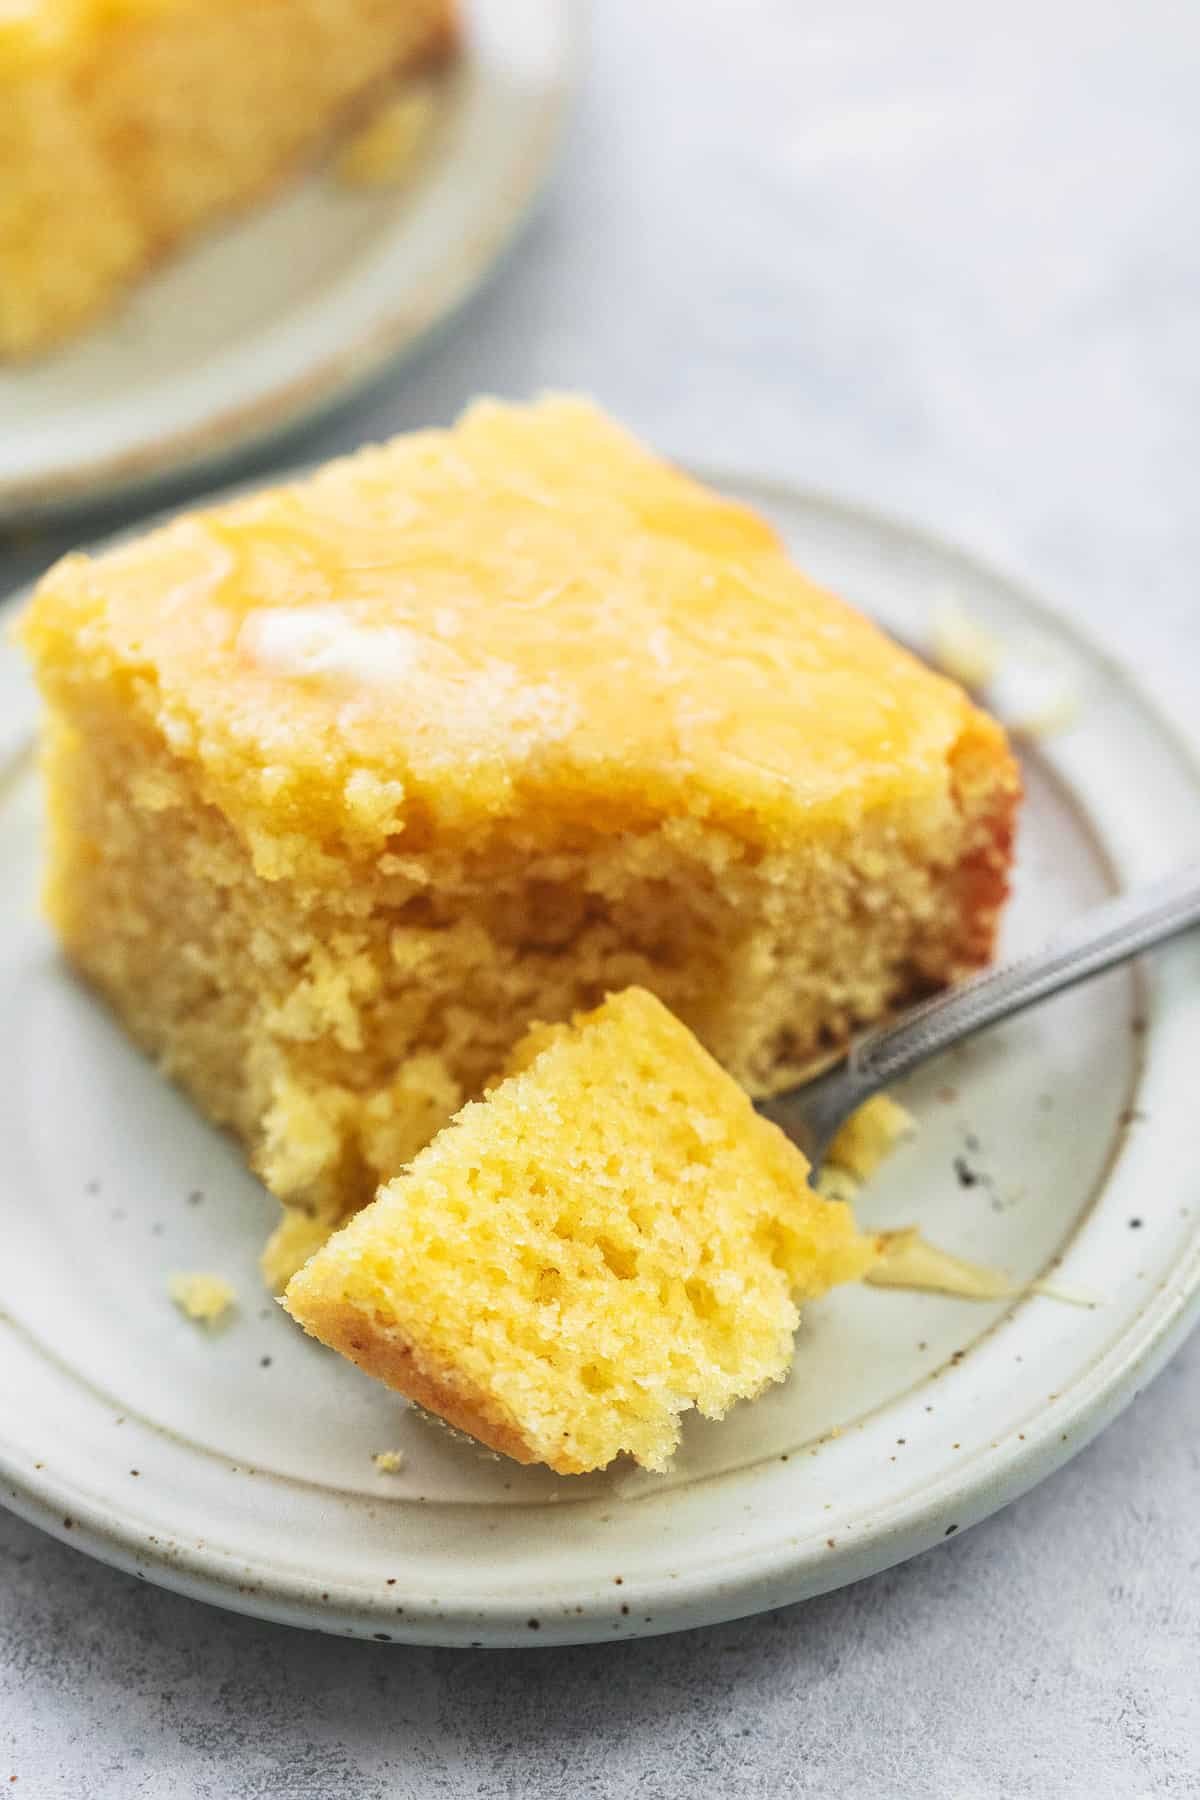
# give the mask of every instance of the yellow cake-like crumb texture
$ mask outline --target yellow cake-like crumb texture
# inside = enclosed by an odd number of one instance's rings
[[[562,1021],[627,985],[652,990],[753,1095],[789,1086],[859,1026],[986,961],[1005,894],[1019,779],[1002,731],[956,687],[930,672],[792,566],[768,523],[662,463],[586,402],[555,397],[527,407],[479,404],[451,431],[419,432],[253,498],[197,513],[110,554],[68,558],[44,579],[22,629],[48,704],[43,756],[49,812],[47,907],[67,951],[161,1066],[242,1139],[266,1184],[291,1208],[265,1257],[269,1280],[281,1284],[344,1213],[365,1202],[501,1069],[531,1020]]]
[[[539,1041],[533,1061],[459,1116],[413,1163],[301,1270],[288,1287],[284,1304],[301,1325],[373,1374],[508,1456],[571,1474],[602,1467],[624,1452],[653,1470],[665,1467],[679,1439],[680,1415],[692,1406],[714,1419],[786,1373],[799,1302],[865,1273],[876,1253],[847,1210],[815,1197],[803,1158],[653,996],[633,988]]]
[[[224,1320],[236,1303],[236,1293],[232,1285],[222,1277],[202,1272],[178,1272],[168,1278],[168,1292],[172,1301],[188,1318],[206,1325],[212,1325]]]
[[[917,1121],[909,1111],[888,1095],[881,1093],[869,1098],[843,1123],[829,1147],[815,1183],[816,1191],[828,1200],[853,1206],[863,1185],[901,1142],[917,1131]]]
[[[0,358],[33,354],[75,333],[172,247],[215,217],[257,201],[398,73],[423,64],[450,48],[454,30],[452,0],[139,0],[0,0]]]
[[[440,1057],[420,1048],[410,1053],[399,1072],[366,1094],[275,1077],[260,1163],[275,1191],[286,1197],[280,1219],[263,1249],[259,1264],[265,1283],[274,1292],[282,1292],[293,1275],[355,1205],[367,1199],[379,1183],[407,1164],[454,1114],[465,1096]],[[348,1139],[362,1164],[346,1169]],[[466,994],[459,1003],[465,1020],[468,1016]],[[332,1181],[322,1179],[330,1168],[335,1172]],[[288,1204],[288,1197],[301,1199],[302,1205]]]

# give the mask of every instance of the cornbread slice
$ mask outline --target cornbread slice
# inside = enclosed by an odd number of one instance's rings
[[[662,463],[584,401],[553,397],[529,408],[480,403],[451,431],[417,432],[264,494],[193,514],[100,557],[69,556],[45,577],[22,629],[48,704],[49,910],[69,954],[163,1067],[243,1139],[269,1188],[312,1215],[283,1248],[302,1257],[331,1219],[369,1199],[495,1072],[532,1019],[561,1021],[629,984],[655,991],[753,1095],[783,1087],[862,1023],[986,960],[1004,896],[1019,779],[1001,729],[966,697],[797,571],[766,522]]]
[[[390,75],[448,50],[453,36],[453,0],[189,0],[9,0],[0,9],[0,357],[26,355],[59,341],[81,327],[166,250],[211,219],[257,199]]]
[[[208,1326],[222,1323],[236,1303],[236,1294],[231,1284],[222,1277],[202,1272],[182,1272],[170,1275],[167,1286],[169,1297],[186,1317],[198,1323]]]
[[[569,1475],[603,1467],[625,1452],[650,1469],[663,1469],[678,1443],[681,1413],[694,1406],[712,1419],[786,1374],[799,1315],[795,1304],[862,1275],[875,1259],[874,1241],[858,1235],[850,1209],[818,1199],[807,1186],[805,1160],[658,1000],[635,987],[567,1025],[536,1032],[527,1066],[460,1113],[415,1162],[320,1250],[290,1282],[284,1304],[305,1329],[377,1377],[498,1451]]]

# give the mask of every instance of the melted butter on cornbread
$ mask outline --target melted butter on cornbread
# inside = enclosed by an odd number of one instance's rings
[[[259,610],[246,616],[239,635],[239,647],[244,658],[255,668],[298,679],[321,678],[371,685],[401,681],[414,672],[423,647],[421,638],[394,626],[362,626],[338,606]]]
[[[485,748],[498,729],[505,732],[512,747],[561,736],[576,721],[572,701],[561,687],[549,682],[527,683],[513,664],[494,659],[479,667],[433,636],[399,626],[361,623],[342,606],[264,609],[247,615],[238,638],[242,657],[258,671],[297,681],[319,681],[344,697],[339,719],[352,725],[358,716],[354,696],[373,690],[387,690],[392,706],[402,699],[412,726],[440,734],[443,757]],[[435,634],[455,635],[457,610],[443,606],[434,622]]]
[[[229,816],[251,827],[277,818],[278,789],[264,794],[259,771],[287,764],[288,799],[323,837],[345,834],[347,780],[371,771],[404,787],[391,833],[409,816],[470,832],[534,798],[549,836],[565,816],[631,826],[665,811],[695,815],[758,842],[895,801],[933,828],[952,817],[949,759],[995,756],[1002,735],[952,683],[940,679],[795,570],[767,523],[658,461],[585,403],[558,398],[522,413],[483,402],[452,432],[422,432],[332,466],[305,481],[176,524],[98,559],[68,558],[51,578],[60,603],[83,633],[117,586],[122,603],[107,623],[118,652],[154,669],[161,722],[174,746],[199,756],[210,792]],[[280,641],[305,643],[304,611],[328,661],[355,679],[352,705],[341,682],[280,679]],[[466,705],[475,755],[454,780],[446,778],[445,727]],[[441,615],[459,622],[452,646],[429,628]],[[379,673],[403,669],[405,705]],[[258,614],[281,608],[290,622],[268,627]],[[408,631],[423,637],[423,653],[408,659]],[[244,629],[269,654],[245,656]]]
[[[231,1284],[222,1277],[204,1272],[181,1272],[170,1275],[167,1286],[170,1298],[183,1314],[192,1321],[211,1327],[223,1323],[236,1304],[236,1293]]]

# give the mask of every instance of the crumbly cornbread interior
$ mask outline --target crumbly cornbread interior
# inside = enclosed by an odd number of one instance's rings
[[[651,1470],[665,1468],[679,1440],[681,1414],[693,1406],[712,1419],[785,1375],[802,1301],[862,1275],[875,1258],[874,1240],[859,1236],[849,1209],[813,1195],[802,1156],[652,995],[632,988],[570,1024],[537,1033],[518,1070],[458,1118],[291,1280],[284,1304],[305,1328],[376,1376],[504,1454],[572,1474],[603,1467],[624,1452]]]
[[[338,122],[391,76],[450,48],[454,10],[447,0],[135,0],[5,0],[0,18],[0,357],[25,355],[46,348],[81,328],[139,273],[211,218],[250,203],[268,190]]]
[[[259,496],[195,514],[100,557],[70,556],[45,578],[22,630],[48,702],[49,910],[68,952],[146,1047],[211,1116],[239,1133],[269,1188],[298,1209],[270,1255],[270,1278],[281,1283],[341,1215],[368,1200],[500,1067],[531,1020],[560,1021],[631,984],[656,992],[743,1087],[757,1096],[790,1083],[857,1026],[987,960],[1005,890],[1019,779],[1002,730],[965,697],[796,570],[767,522],[662,463],[585,402],[553,397],[529,408],[480,403],[453,430],[414,433]]]

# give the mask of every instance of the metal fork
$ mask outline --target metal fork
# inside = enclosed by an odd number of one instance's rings
[[[818,1171],[839,1126],[867,1099],[948,1047],[1171,938],[1200,921],[1200,866],[1193,866],[1151,885],[1105,902],[1066,927],[1041,950],[986,971],[855,1040],[842,1061],[803,1084],[760,1103],[759,1110],[783,1127]]]

